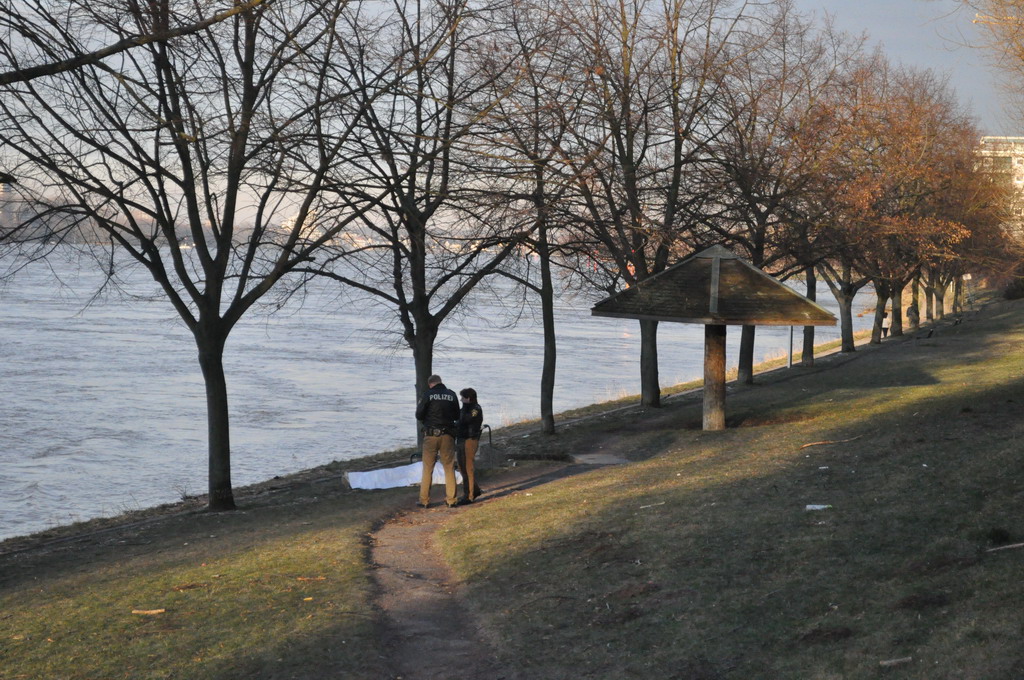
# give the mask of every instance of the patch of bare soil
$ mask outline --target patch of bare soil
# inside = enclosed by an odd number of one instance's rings
[[[545,465],[514,468],[485,480],[484,494],[472,505],[450,509],[437,502],[427,509],[416,508],[403,511],[383,523],[372,535],[371,557],[379,590],[378,605],[384,618],[385,644],[390,653],[389,661],[396,680],[436,680],[460,677],[483,677],[498,680],[520,680],[519,670],[502,665],[458,583],[454,580],[435,543],[436,534],[454,514],[473,511],[476,506],[528,488],[593,468],[587,465]],[[415,490],[410,490],[409,506],[415,503]]]
[[[455,676],[505,678],[512,677],[502,673],[493,652],[478,633],[478,628],[463,602],[457,586],[434,545],[434,536],[443,521],[443,513],[459,511],[442,507],[405,512],[385,523],[373,536],[372,557],[380,593],[378,602],[385,618],[386,646],[392,653],[390,660],[396,678],[415,680],[447,679]]]

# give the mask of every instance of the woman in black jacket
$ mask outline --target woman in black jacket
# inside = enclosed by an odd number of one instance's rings
[[[463,493],[459,503],[471,503],[480,495],[481,491],[475,480],[474,465],[475,454],[478,449],[483,420],[483,412],[477,400],[477,392],[472,388],[465,388],[460,391],[462,406],[458,423],[456,445],[458,464],[463,476]]]

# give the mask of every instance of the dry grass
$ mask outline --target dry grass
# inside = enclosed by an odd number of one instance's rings
[[[226,514],[187,513],[158,522],[4,557],[0,575],[0,678],[59,679],[168,678],[199,679],[248,678],[321,678],[327,668],[338,677],[384,678],[377,619],[372,604],[374,586],[366,564],[366,536],[374,523],[408,493],[404,490],[375,495],[340,493],[337,482],[317,488],[304,485],[285,493],[250,500],[243,512]]]
[[[1020,406],[1024,401],[1021,307],[1002,306],[928,340],[911,340],[832,360],[830,367],[781,373],[730,396],[730,421],[739,426],[719,434],[690,429],[700,419],[696,406],[682,404],[653,413],[635,410],[553,438],[569,454],[599,437],[639,463],[566,479],[460,515],[441,537],[448,555],[469,588],[469,602],[488,604],[481,612],[507,660],[523,665],[532,678],[872,678],[882,674],[905,678],[1018,678],[1024,676],[1024,653],[1017,644],[1024,619],[1017,604],[1024,595],[1018,569],[1024,550],[986,552],[995,545],[1024,540],[1018,517],[1024,479]],[[831,505],[827,511],[806,511],[809,504]]]
[[[599,446],[637,462],[591,471],[449,514],[439,540],[505,662],[532,678],[968,678],[1024,678],[1024,652],[1020,651],[1023,549],[988,549],[1024,541],[1020,518],[1024,472],[1020,407],[1024,400],[1024,304],[991,306],[982,314],[927,339],[887,342],[881,348],[819,361],[816,367],[760,374],[757,385],[729,391],[729,431],[704,434],[696,400],[681,395],[655,411],[624,405],[560,427],[558,436],[508,438],[495,446],[503,456],[565,456]],[[374,524],[411,502],[410,491],[345,492],[334,466],[252,489],[239,513],[211,515],[180,507],[54,532],[45,537],[4,543],[0,561],[0,678],[388,678],[365,542]],[[829,510],[808,512],[808,504],[830,505]]]

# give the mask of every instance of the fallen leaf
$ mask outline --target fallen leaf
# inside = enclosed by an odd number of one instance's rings
[[[166,611],[165,609],[161,608],[162,609],[142,610],[138,609],[132,610],[132,614],[143,615],[155,615],[165,613]]]

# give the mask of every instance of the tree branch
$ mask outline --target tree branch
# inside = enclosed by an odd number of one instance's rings
[[[232,7],[207,19],[177,28],[145,34],[131,36],[101,49],[83,54],[64,60],[0,73],[0,85],[7,85],[22,82],[26,82],[39,77],[54,75],[89,65],[96,64],[109,57],[136,47],[169,40],[201,31],[213,25],[261,5],[270,3],[274,0],[248,0],[239,2]]]

